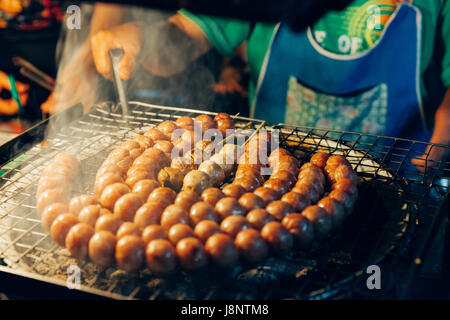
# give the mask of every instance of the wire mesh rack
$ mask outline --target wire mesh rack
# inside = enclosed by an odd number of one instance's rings
[[[314,243],[311,249],[293,252],[284,258],[271,258],[259,265],[240,265],[226,274],[212,269],[200,274],[180,272],[169,278],[159,278],[145,270],[136,274],[128,274],[114,267],[101,268],[89,262],[73,259],[67,250],[56,245],[42,226],[35,209],[35,194],[40,173],[47,162],[61,151],[75,152],[80,160],[82,169],[72,190],[73,194],[92,193],[95,174],[107,154],[116,146],[165,120],[175,120],[181,116],[194,116],[208,112],[151,105],[139,102],[129,102],[130,114],[124,119],[117,105],[110,103],[98,104],[85,116],[72,118],[65,113],[37,126],[33,131],[19,137],[7,145],[0,148],[3,160],[8,157],[0,169],[0,273],[11,273],[23,278],[37,279],[41,282],[65,287],[76,269],[80,272],[80,290],[100,296],[123,299],[309,299],[344,297],[356,294],[372,297],[378,296],[366,287],[366,266],[377,265],[387,274],[401,272],[402,284],[409,279],[426,251],[428,241],[442,213],[441,209],[448,195],[449,163],[437,163],[431,166],[424,149],[430,145],[420,142],[355,133],[285,125],[268,126],[265,122],[236,116],[236,126],[244,130],[258,127],[279,132],[281,145],[291,151],[300,160],[307,160],[312,153],[322,150],[335,154],[344,154],[358,173],[360,194],[352,217],[347,220],[342,228],[320,243]],[[397,278],[382,277],[384,292],[400,283]],[[411,159],[424,157],[422,172],[411,165]]]

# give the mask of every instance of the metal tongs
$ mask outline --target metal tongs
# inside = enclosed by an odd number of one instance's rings
[[[20,67],[19,71],[22,75],[44,88],[50,91],[54,91],[56,81],[50,76],[40,70],[32,64],[26,60],[18,56],[12,58],[14,65]]]
[[[128,114],[128,100],[127,100],[125,84],[120,77],[118,72],[120,59],[123,55],[123,49],[109,49],[109,54],[111,61],[111,66],[113,77],[113,81],[115,89],[116,99],[121,104],[123,117],[126,121],[126,117]]]

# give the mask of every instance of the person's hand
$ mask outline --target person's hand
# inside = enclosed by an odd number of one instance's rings
[[[111,63],[109,53],[110,49],[122,49],[124,54],[119,63],[119,76],[124,80],[129,80],[132,71],[136,63],[136,59],[141,49],[141,32],[140,28],[137,24],[127,23],[128,24],[123,24],[108,30],[103,30],[98,32],[92,36],[91,41],[92,54],[97,71],[106,78],[112,80]]]
[[[0,99],[0,114],[5,115],[13,115],[17,114],[19,110],[17,102],[12,96],[10,99]],[[19,95],[19,100],[23,107],[25,106],[28,100],[29,90],[29,85],[15,80],[16,89]],[[0,71],[0,91],[5,90],[11,92],[11,84],[8,75],[2,71]]]
[[[212,86],[215,92],[223,94],[229,94],[238,93],[244,97],[248,97],[248,92],[240,85],[241,75],[240,70],[230,66],[228,66],[223,69],[221,74],[220,81]]]

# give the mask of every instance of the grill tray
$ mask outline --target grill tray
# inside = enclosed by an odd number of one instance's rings
[[[285,258],[271,258],[259,266],[239,266],[227,274],[213,269],[197,274],[178,272],[171,278],[161,279],[144,270],[138,274],[130,275],[114,267],[101,268],[91,263],[73,259],[67,250],[56,245],[42,226],[35,210],[35,193],[40,173],[47,162],[57,153],[63,151],[74,151],[81,161],[82,172],[75,184],[73,194],[92,193],[95,174],[102,161],[114,147],[165,120],[174,120],[183,115],[193,116],[207,112],[152,105],[139,102],[129,102],[130,114],[125,122],[117,105],[106,102],[94,107],[87,115],[74,119],[65,113],[51,119],[1,149],[0,155],[8,152],[11,160],[0,169],[0,272],[12,273],[62,286],[70,276],[69,266],[78,266],[81,271],[81,286],[79,290],[106,297],[124,299],[314,299],[360,295],[375,297],[375,293],[366,288],[366,267],[375,264],[380,266],[382,273],[392,275],[401,270],[403,279],[407,283],[416,267],[412,262],[423,257],[427,244],[448,192],[448,165],[442,164],[440,171],[427,168],[425,175],[409,168],[410,159],[422,155],[420,149],[426,145],[418,142],[346,132],[285,125],[270,126],[262,121],[240,117],[236,118],[237,127],[247,129],[262,127],[268,130],[280,130],[281,145],[291,151],[301,160],[307,160],[310,155],[319,150],[346,155],[358,174],[360,195],[352,215],[340,230],[322,243],[314,243],[311,250],[293,253]],[[384,293],[390,288],[392,281],[382,276]],[[48,133],[48,139],[42,142],[45,127]]]

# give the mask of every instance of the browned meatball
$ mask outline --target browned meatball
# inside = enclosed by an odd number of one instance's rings
[[[169,230],[172,226],[179,223],[184,224],[189,224],[189,214],[181,207],[177,205],[169,205],[164,211],[161,217],[161,225],[165,230]]]
[[[94,234],[90,239],[88,245],[88,251],[90,259],[96,264],[103,266],[108,266],[114,263],[115,252],[116,242],[116,238],[114,234],[108,231],[99,231]]]
[[[156,128],[162,132],[165,135],[169,137],[171,137],[171,136],[173,132],[174,131],[180,127],[173,121],[166,120],[159,124]]]
[[[150,137],[153,141],[164,140],[169,140],[171,139],[159,130],[155,128],[151,128],[144,133],[144,136],[146,136]]]
[[[233,238],[241,231],[247,229],[251,227],[250,223],[245,217],[237,215],[231,215],[226,218],[221,222],[220,227],[223,232],[227,234],[231,237]]]
[[[195,192],[200,195],[206,189],[211,187],[211,181],[209,175],[201,171],[197,170],[192,170],[184,177],[183,184],[183,190],[190,190]]]
[[[295,176],[291,173],[285,170],[280,170],[271,175],[270,179],[277,179],[282,181],[290,188],[294,186],[297,180]]]
[[[227,196],[225,197],[240,198],[244,193],[248,192],[240,185],[236,184],[229,184],[222,189],[222,192]]]
[[[141,232],[139,228],[135,223],[131,222],[123,222],[117,231],[116,237],[119,239],[127,235],[131,235],[139,237],[141,236]]]
[[[287,184],[283,181],[279,179],[273,179],[271,178],[264,183],[264,187],[266,187],[274,190],[280,194],[281,195],[283,195],[289,191],[289,188]]]
[[[47,231],[51,229],[50,228],[54,220],[60,215],[69,212],[68,207],[65,203],[57,202],[55,202],[46,207],[41,216],[41,221],[43,226]]]
[[[218,119],[216,122],[217,128],[221,133],[224,136],[222,137],[226,137],[227,133],[227,130],[233,130],[234,128],[234,122],[230,119]]]
[[[265,210],[263,209],[256,209],[249,212],[246,217],[249,222],[252,226],[254,228],[259,230],[263,228],[264,225],[275,220],[275,218]]]
[[[130,188],[133,188],[135,184],[142,180],[150,180],[154,178],[154,173],[144,169],[139,169],[141,170],[134,170],[127,175],[127,178],[125,182]]]
[[[283,218],[282,225],[294,236],[294,240],[296,245],[301,248],[305,248],[311,245],[311,244],[314,239],[314,227],[312,222],[307,218],[301,214],[297,213],[291,213]]]
[[[60,202],[64,203],[67,202],[67,190],[62,189],[58,188],[59,189],[49,189],[42,192],[38,197],[36,203],[36,207],[39,214],[40,215],[41,215],[45,208],[53,203]]]
[[[134,149],[141,149],[141,145],[136,141],[133,140],[129,140],[124,142],[120,145],[120,149],[121,148],[128,150],[129,152]]]
[[[138,194],[142,201],[145,202],[152,191],[160,186],[158,182],[154,180],[148,179],[143,179],[134,184],[132,191],[134,193]]]
[[[298,212],[300,212],[312,203],[309,197],[304,194],[303,194],[293,191],[290,192],[285,194],[281,199],[283,201],[291,205],[294,210]]]
[[[234,179],[233,184],[236,184],[242,186],[245,190],[247,192],[252,192],[259,187],[260,187],[260,184],[259,183],[255,178],[247,176],[243,176],[245,177],[242,177]]]
[[[245,210],[239,203],[237,199],[229,197],[226,197],[221,199],[216,203],[215,210],[217,212],[221,219],[225,219],[227,217],[231,215],[244,215],[246,211]]]
[[[190,220],[192,224],[194,226],[201,221],[206,220],[211,220],[217,222],[219,222],[219,217],[217,213],[215,211],[214,207],[208,203],[201,201],[203,202],[198,202],[193,205],[190,210]]]
[[[324,173],[322,169],[316,166],[309,163],[308,164],[312,165],[302,170],[301,171],[298,176],[298,180],[306,179],[307,180],[315,180],[319,181],[321,185],[325,185],[326,183],[326,179]],[[302,168],[306,166],[304,164],[304,166]]]
[[[65,241],[67,234],[71,228],[75,225],[79,223],[79,221],[77,217],[69,213],[65,213],[67,214],[62,214],[57,217],[53,222],[50,229],[50,233],[54,241],[59,245],[65,247]]]
[[[168,234],[169,240],[175,245],[182,239],[190,237],[195,237],[194,232],[191,227],[185,224],[175,224],[169,229]]]
[[[247,229],[239,232],[236,236],[235,240],[235,244],[241,255],[245,260],[251,263],[258,263],[263,261],[267,258],[268,254],[268,248],[267,244],[258,231],[254,229]]]
[[[134,164],[138,164],[137,160],[142,157],[143,159],[147,159],[153,166],[160,169],[161,168],[170,164],[170,159],[167,154],[166,154],[162,151],[156,148],[152,147],[143,152],[142,155],[135,160]],[[144,162],[145,164],[145,160],[143,160]]]
[[[279,158],[283,156],[291,156],[290,152],[285,149],[279,148],[274,150],[270,153],[268,160],[269,162],[268,164],[272,167],[274,167],[276,163],[280,162],[279,161]]]
[[[238,201],[244,209],[248,212],[255,209],[264,208],[266,204],[264,200],[258,196],[253,193],[249,192],[241,196]]]
[[[261,233],[262,238],[268,243],[274,254],[279,255],[284,255],[288,253],[292,249],[294,241],[292,234],[279,222],[274,221],[268,223],[262,228]]]
[[[125,184],[121,183],[113,183],[104,189],[100,198],[100,204],[107,209],[112,211],[117,200],[124,195],[130,192],[131,191],[129,187]]]
[[[194,121],[199,121],[201,124],[202,132],[205,132],[210,129],[216,128],[216,124],[212,118],[207,115],[203,114],[204,115],[200,115],[195,118]]]
[[[142,135],[139,135],[132,139],[137,142],[138,142],[143,150],[147,149],[153,146],[154,142],[153,141],[150,137]]]
[[[209,237],[217,233],[221,233],[221,230],[219,226],[215,221],[208,220],[204,220],[202,221],[201,221],[195,226],[194,233],[202,242],[206,242]]]
[[[178,118],[175,122],[178,126],[184,129],[189,130],[193,130],[194,122],[194,121],[191,117],[185,116],[181,116],[183,117]]]
[[[191,270],[197,270],[205,267],[208,263],[208,259],[204,248],[201,242],[196,238],[190,237],[192,238],[185,238],[179,241],[176,246],[176,253],[178,260],[180,264],[184,269]]]
[[[346,215],[345,208],[339,201],[330,197],[324,197],[319,201],[317,205],[322,208],[332,217],[333,223],[333,228],[338,228],[342,223]]]
[[[214,121],[217,121],[221,119],[231,119],[231,116],[229,114],[221,112],[222,113],[218,113],[214,118]]]
[[[71,228],[67,234],[65,241],[66,248],[68,249],[72,256],[78,259],[82,259],[84,260],[88,258],[88,245],[90,238],[94,235],[94,230],[92,226],[85,223],[78,223]]]
[[[303,187],[301,186],[303,185],[308,189],[314,189],[317,194],[318,194],[319,198],[324,193],[325,189],[324,185],[316,178],[314,177],[306,177],[299,180],[298,181],[294,187],[298,189]],[[311,198],[312,202],[315,199]]]
[[[158,174],[158,180],[161,186],[170,188],[176,191],[180,191],[183,184],[184,175],[185,175],[183,171],[177,168],[166,167],[162,169],[161,169]]]
[[[210,205],[215,206],[217,202],[218,201],[223,198],[225,197],[225,195],[220,189],[216,188],[209,188],[205,190],[204,190],[201,195],[201,199],[205,202],[209,203]]]
[[[162,151],[167,154],[171,154],[171,152],[174,146],[170,141],[164,140],[158,140],[160,141],[156,141],[153,147],[158,149]]]
[[[134,272],[139,270],[144,265],[145,259],[145,244],[143,240],[139,237],[130,235],[127,235],[117,241],[115,255],[118,266],[122,269],[128,272]]]
[[[319,240],[323,239],[328,236],[332,229],[332,217],[322,208],[316,205],[312,206],[309,206],[301,213],[312,222],[314,226],[314,232],[317,239]]]
[[[142,205],[136,212],[134,219],[134,223],[140,228],[144,228],[149,225],[155,224],[159,224],[161,219],[162,214],[165,208],[160,202],[151,201]]]
[[[110,211],[104,208],[97,204],[93,204],[95,205],[89,205],[83,208],[78,216],[78,218],[81,222],[86,223],[94,227],[97,220],[100,216],[104,214],[111,213]]]
[[[153,201],[161,203],[164,207],[166,207],[174,202],[177,195],[175,191],[169,188],[165,187],[161,187],[154,189],[149,196],[147,201],[149,202]]]
[[[207,160],[202,163],[201,163],[199,167],[199,171],[201,171],[207,174],[210,178],[210,182],[212,186],[218,186],[222,184],[225,179],[225,175],[224,171],[218,164],[211,160]]]
[[[197,193],[191,190],[186,190],[179,192],[175,200],[174,204],[175,204],[181,207],[186,211],[189,212],[193,204],[197,202],[201,201],[201,199]]]
[[[213,235],[209,237],[205,244],[205,250],[210,258],[219,266],[225,268],[229,268],[234,266],[237,262],[239,254],[232,238],[225,234],[219,233]]]
[[[310,162],[315,165],[323,169],[326,165],[327,159],[328,161],[329,154],[325,152],[317,152],[311,157]]]
[[[280,220],[280,221],[287,215],[295,212],[295,209],[288,203],[281,200],[277,200],[272,202],[266,206],[266,211],[273,216],[276,220]]]
[[[118,199],[115,203],[113,212],[116,217],[121,220],[126,221],[133,221],[136,212],[143,204],[143,203],[139,195],[134,193],[127,193]]]
[[[320,198],[320,196],[321,196],[317,190],[317,189],[312,186],[305,183],[297,183],[295,187],[293,188],[291,192],[295,192],[303,195],[309,199],[309,202],[312,204],[316,203]]]
[[[142,238],[147,245],[151,240],[162,239],[168,240],[168,235],[165,229],[161,227],[162,226],[155,224],[151,224],[153,225],[148,225],[142,232]]]
[[[122,223],[122,221],[112,214],[104,214],[98,218],[95,224],[95,232],[104,231],[108,231],[114,234],[115,234]]]
[[[348,193],[354,197],[355,198],[357,197],[358,193],[357,184],[353,183],[351,180],[347,179],[340,179],[340,180],[333,184],[331,187],[332,190],[339,190]]]
[[[99,198],[106,187],[114,183],[123,183],[124,181],[120,174],[119,174],[115,172],[107,172],[97,178],[94,187],[94,193],[97,198]]]
[[[347,214],[351,213],[353,206],[355,202],[356,198],[349,193],[338,189],[334,189],[336,190],[331,191],[328,197],[333,198],[338,201],[340,202],[344,205]]]
[[[150,271],[158,275],[166,275],[171,273],[175,270],[176,266],[176,254],[175,249],[169,241],[161,239],[156,239],[147,244],[145,253],[146,257],[146,264]]]
[[[274,201],[280,199],[281,195],[278,191],[272,189],[267,187],[258,187],[253,193],[263,199],[266,204]]]

